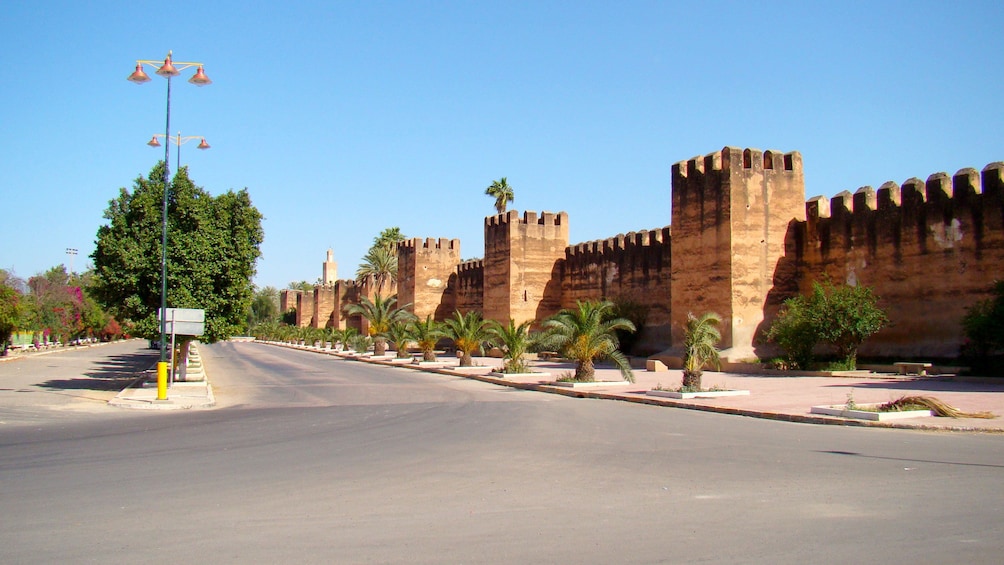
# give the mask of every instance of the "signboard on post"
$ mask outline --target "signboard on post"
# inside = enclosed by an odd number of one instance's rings
[[[167,334],[189,336],[201,336],[204,332],[205,311],[201,309],[167,308],[165,317]]]

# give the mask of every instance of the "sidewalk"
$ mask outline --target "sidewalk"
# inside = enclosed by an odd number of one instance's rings
[[[197,345],[193,343],[189,355],[188,380],[181,382],[174,382],[168,387],[166,400],[157,400],[157,380],[156,365],[148,369],[137,379],[110,401],[109,405],[123,408],[161,410],[176,410],[210,408],[216,405],[215,397],[198,352]]]
[[[997,433],[1004,433],[1004,381],[988,380],[969,382],[948,375],[920,377],[880,373],[846,376],[815,377],[805,376],[769,376],[705,371],[702,383],[704,387],[748,391],[750,395],[699,399],[677,400],[646,395],[647,391],[660,387],[670,389],[679,387],[682,380],[682,370],[650,371],[634,370],[635,383],[626,383],[616,369],[600,366],[596,373],[597,383],[562,387],[553,381],[574,370],[574,364],[566,361],[532,361],[534,373],[502,376],[492,373],[492,369],[501,365],[501,359],[482,357],[474,358],[475,367],[459,368],[456,358],[440,357],[441,366],[434,367],[416,363],[395,361],[390,356],[380,359],[282,343],[271,344],[369,362],[465,377],[506,386],[576,397],[614,400],[804,423]],[[998,417],[992,419],[925,417],[888,422],[873,422],[848,418],[810,414],[811,407],[823,405],[845,406],[850,398],[858,405],[889,402],[905,396],[932,396],[966,413],[990,412]]]

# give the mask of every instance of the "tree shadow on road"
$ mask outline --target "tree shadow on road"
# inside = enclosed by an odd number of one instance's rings
[[[121,390],[153,366],[159,358],[159,352],[142,350],[134,353],[110,356],[95,362],[85,369],[81,377],[65,379],[53,379],[35,385],[43,388],[58,390],[84,390],[107,391]]]

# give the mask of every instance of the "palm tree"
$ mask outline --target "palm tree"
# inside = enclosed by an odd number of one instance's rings
[[[395,322],[407,322],[413,316],[405,309],[411,304],[396,308],[397,298],[396,294],[384,300],[378,293],[372,301],[368,297],[363,297],[358,304],[350,304],[344,309],[348,315],[359,315],[369,321],[369,335],[373,337],[374,355],[380,356],[385,354],[387,345],[387,332]]]
[[[574,380],[581,382],[592,382],[595,378],[594,360],[608,358],[614,362],[627,382],[634,382],[634,376],[627,359],[618,349],[617,330],[635,330],[634,324],[625,318],[610,318],[609,313],[614,304],[605,300],[600,302],[577,302],[577,309],[566,309],[544,322],[545,334],[542,339],[541,347],[560,350],[566,358],[575,359],[576,365]]]
[[[336,349],[336,343],[340,343],[343,350],[348,348],[348,344],[352,339],[355,336],[360,332],[354,328],[348,327],[343,329],[331,328],[328,333],[328,339],[331,341],[332,349]]]
[[[398,266],[397,250],[386,246],[375,246],[367,252],[357,270],[356,275],[356,281],[360,284],[364,284],[372,278],[376,285],[376,294],[381,295],[386,282],[393,282],[397,280]]]
[[[490,186],[486,188],[485,194],[495,198],[495,208],[499,214],[504,214],[508,203],[514,201],[514,190],[508,185],[506,177],[503,177],[498,180],[492,182]]]
[[[510,319],[507,327],[498,322],[491,322],[489,333],[494,344],[501,348],[504,354],[503,373],[524,373],[529,372],[524,355],[535,345],[538,336],[529,332],[529,329],[533,323],[532,319],[516,326],[515,319]]]
[[[441,324],[432,319],[429,314],[424,322],[416,319],[411,323],[409,327],[411,339],[416,341],[423,354],[423,361],[431,362],[436,360],[435,347],[439,339],[446,336],[442,328]]]
[[[392,323],[386,333],[387,337],[394,346],[396,353],[396,358],[401,359],[406,359],[411,357],[408,351],[408,345],[411,340],[410,328],[408,322],[397,321],[399,322]]]
[[[700,391],[703,368],[709,364],[717,370],[720,366],[720,357],[715,345],[721,340],[721,334],[717,327],[722,318],[714,312],[707,312],[698,318],[689,312],[684,342],[684,365],[682,386],[684,390]]]
[[[444,323],[446,335],[451,338],[462,355],[460,363],[461,368],[473,366],[472,353],[480,348],[482,344],[489,336],[488,330],[489,322],[483,319],[477,311],[471,311],[466,314],[462,314],[457,310],[453,318],[447,319]]]

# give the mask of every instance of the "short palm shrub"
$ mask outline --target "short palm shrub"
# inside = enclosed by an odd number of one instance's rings
[[[702,378],[704,368],[709,365],[716,369],[720,368],[720,357],[716,346],[721,339],[721,334],[717,327],[721,322],[721,317],[713,312],[708,312],[696,317],[689,312],[684,342],[683,377],[681,390],[697,392],[702,390]]]
[[[501,323],[492,321],[489,329],[490,341],[502,350],[504,356],[502,372],[512,374],[530,372],[525,356],[535,344],[537,340],[537,336],[529,331],[534,320],[527,321],[517,325],[514,319],[510,318],[508,325],[503,326]]]
[[[428,315],[425,321],[416,319],[411,322],[408,327],[411,339],[415,341],[422,352],[423,361],[430,362],[436,361],[435,347],[440,338],[447,337],[441,324]]]
[[[351,349],[357,353],[365,353],[373,345],[373,341],[368,335],[358,334],[352,337],[348,342]]]
[[[399,322],[392,323],[386,333],[387,338],[393,345],[396,352],[396,358],[401,359],[411,358],[408,351],[408,347],[411,340],[411,335],[409,329],[409,322]]]
[[[346,313],[353,315],[360,315],[369,322],[369,335],[374,339],[374,356],[381,356],[386,353],[387,341],[387,332],[394,323],[408,321],[414,316],[405,309],[408,305],[397,308],[397,295],[384,299],[378,294],[371,300],[367,297],[363,297],[358,304],[350,304],[345,309]]]
[[[607,301],[593,302],[580,302],[575,309],[565,309],[544,322],[544,334],[540,337],[539,348],[560,350],[564,357],[574,360],[576,364],[574,380],[580,382],[591,382],[595,380],[595,361],[608,359],[613,362],[627,381],[634,382],[634,376],[627,358],[618,350],[619,344],[616,335],[617,330],[622,329],[635,331],[634,324],[626,319],[609,317],[613,304]]]
[[[472,311],[462,315],[458,310],[453,317],[448,319],[444,323],[444,330],[447,336],[453,340],[457,350],[461,352],[460,367],[469,367],[473,365],[472,353],[481,349],[482,345],[489,337],[488,329],[489,323],[481,317],[480,313]]]

